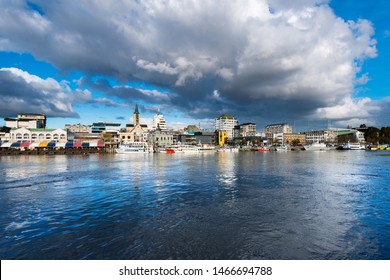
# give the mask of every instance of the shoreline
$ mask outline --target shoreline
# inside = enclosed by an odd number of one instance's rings
[[[105,154],[114,153],[114,150],[110,148],[101,148],[97,147],[95,148],[77,148],[55,149],[46,149],[48,148],[30,150],[10,149],[0,149],[0,156],[27,155],[75,155],[98,154]]]

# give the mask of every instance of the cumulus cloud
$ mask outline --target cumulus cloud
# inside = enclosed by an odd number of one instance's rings
[[[41,12],[31,8],[23,1],[2,1],[8,9],[0,9],[0,50],[30,52],[36,57],[50,62],[62,71],[80,70],[90,76],[105,75],[116,78],[124,83],[142,80],[157,87],[166,88],[170,92],[137,89],[123,85],[115,86],[93,84],[109,97],[128,101],[138,99],[173,107],[187,113],[187,117],[212,118],[217,114],[226,111],[246,118],[284,120],[294,118],[311,117],[335,119],[357,116],[361,113],[366,117],[376,110],[375,106],[367,108],[370,103],[366,99],[354,100],[353,93],[356,83],[368,81],[369,77],[364,74],[358,79],[362,64],[365,60],[376,56],[376,42],[373,38],[374,28],[368,20],[346,21],[337,17],[328,5],[329,1],[307,0],[292,1],[270,0],[226,1],[205,0],[201,1],[100,1],[34,1]]]
[[[343,119],[361,117],[368,117],[374,113],[381,110],[380,106],[376,105],[370,98],[363,98],[359,99],[345,98],[342,103],[331,107],[318,108],[315,113],[315,117],[322,117],[326,119],[334,118],[337,119]]]
[[[81,89],[72,90],[68,85],[68,83],[63,81],[59,82],[51,78],[44,79],[17,68],[0,68],[0,111],[1,117],[11,117],[24,112],[31,113],[43,113],[51,117],[78,117],[78,113],[74,111],[73,104],[80,104],[90,103],[99,104],[103,104],[107,106],[122,106],[106,98],[94,98],[89,90],[79,90]]]
[[[60,117],[78,117],[77,113],[75,112],[69,99],[71,91],[65,83],[60,83],[51,78],[44,79],[17,68],[0,68],[0,108],[1,116],[4,117],[14,116],[22,112],[33,113],[44,113],[49,116]]]

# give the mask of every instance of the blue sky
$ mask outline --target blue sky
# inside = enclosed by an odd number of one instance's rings
[[[0,117],[13,117],[20,113],[45,113],[48,117],[48,126],[55,127],[78,123],[87,124],[98,121],[129,123],[136,103],[140,106],[142,122],[149,123],[159,108],[166,118],[169,127],[183,127],[189,124],[200,124],[203,128],[210,127],[214,118],[223,113],[235,115],[240,122],[255,122],[261,131],[266,124],[284,122],[294,125],[294,131],[324,128],[329,125],[336,127],[355,126],[363,123],[380,127],[390,125],[390,87],[386,80],[388,76],[390,28],[386,16],[390,10],[388,1],[303,0],[295,1],[269,0],[248,0],[244,6],[241,1],[170,1],[163,3],[154,0],[114,2],[104,1],[29,1],[16,1],[0,0]]]

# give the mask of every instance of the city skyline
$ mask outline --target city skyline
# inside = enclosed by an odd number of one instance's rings
[[[389,125],[389,87],[386,79],[390,57],[386,54],[390,41],[390,28],[385,18],[390,5],[387,1],[325,1],[305,0],[288,3],[279,0],[259,1],[252,0],[243,5],[241,1],[162,2],[154,1],[111,3],[103,1],[72,3],[68,1],[0,1],[0,117],[13,117],[21,113],[42,113],[48,115],[48,127],[63,127],[68,123],[90,124],[99,121],[128,123],[137,102],[140,109],[142,122],[150,125],[158,109],[162,111],[169,127],[176,128],[199,123],[204,127],[211,126],[214,119],[224,113],[234,115],[240,123],[254,122],[260,130],[270,123],[289,123],[296,130],[323,128],[330,124],[336,127],[357,126],[363,123],[379,127]]]

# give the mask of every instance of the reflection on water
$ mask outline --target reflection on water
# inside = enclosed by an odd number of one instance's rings
[[[386,170],[390,159],[385,152],[372,153],[363,151],[333,152],[244,153],[164,154],[66,156],[0,156],[0,233],[0,259],[390,259],[390,204],[389,196],[390,176]]]

